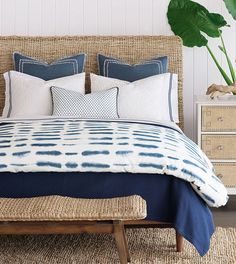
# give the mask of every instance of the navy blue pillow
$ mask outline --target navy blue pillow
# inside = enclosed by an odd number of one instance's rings
[[[13,54],[14,65],[16,71],[20,72],[37,77],[38,77],[47,81],[50,80],[63,77],[81,73],[84,71],[85,62],[86,54],[81,54],[73,56],[62,58],[49,64],[45,62],[23,55],[17,52]]]
[[[152,59],[144,61],[143,62],[139,64],[131,65],[118,59],[110,57],[105,56],[101,54],[98,54],[98,60],[99,74],[106,77],[114,78],[131,82],[141,79],[146,78],[151,76],[168,72],[168,57],[166,56]]]

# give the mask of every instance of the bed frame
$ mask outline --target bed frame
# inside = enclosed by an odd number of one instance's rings
[[[130,63],[136,63],[146,59],[167,55],[169,58],[169,72],[178,73],[178,79],[179,116],[180,121],[179,126],[183,129],[184,125],[183,112],[183,79],[182,46],[181,39],[175,36],[79,36],[47,37],[22,37],[12,36],[10,37],[0,37],[0,112],[2,111],[5,98],[3,73],[13,69],[12,54],[15,50],[33,57],[50,62],[61,57],[67,56],[80,53],[87,53],[87,60],[85,70],[87,74],[86,79],[86,92],[90,92],[90,84],[88,76],[89,72],[98,73],[97,60],[97,53],[101,53],[119,58]],[[72,223],[64,222],[66,223],[37,223],[33,224],[36,233],[67,233],[72,232],[77,227]],[[126,227],[173,227],[171,223],[149,221],[145,221],[126,222]],[[21,233],[21,231],[28,231],[21,225],[14,224],[8,226],[9,232]],[[177,251],[181,251],[183,246],[183,238],[180,234],[176,233]]]

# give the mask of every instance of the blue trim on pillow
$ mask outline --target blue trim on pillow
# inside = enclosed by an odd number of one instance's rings
[[[117,113],[117,117],[120,118],[119,111],[118,112],[119,106],[118,101],[119,91],[119,87],[113,87],[109,89],[117,88],[115,89],[117,89],[116,100],[116,107]]]
[[[170,73],[169,85],[168,96],[168,101],[169,111],[170,119],[173,123],[174,122],[173,115],[172,104],[171,97],[171,93],[173,82],[173,75],[174,74]]]
[[[11,72],[8,72],[9,84],[9,107],[7,115],[7,118],[9,118],[11,114],[12,108],[12,94],[11,79]]]

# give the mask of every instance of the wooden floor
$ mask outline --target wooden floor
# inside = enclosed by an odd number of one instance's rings
[[[212,210],[214,218],[215,224],[216,226],[227,227],[235,227],[236,229],[236,196],[231,196],[227,205],[224,207],[218,209],[214,209]]]

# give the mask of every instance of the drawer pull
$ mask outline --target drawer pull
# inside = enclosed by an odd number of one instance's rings
[[[217,177],[221,179],[223,178],[223,174],[217,174]]]
[[[219,122],[223,122],[224,121],[223,117],[218,117],[217,119]]]
[[[224,149],[223,145],[219,145],[217,148],[217,150],[222,151]]]

